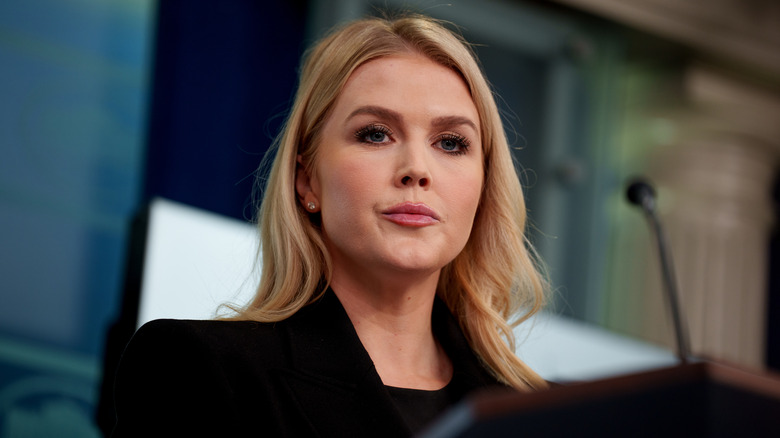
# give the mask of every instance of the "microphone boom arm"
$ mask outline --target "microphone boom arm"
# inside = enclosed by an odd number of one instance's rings
[[[627,192],[629,201],[642,208],[655,236],[661,266],[667,301],[672,316],[677,346],[677,354],[682,364],[686,364],[690,355],[690,350],[687,330],[682,320],[676,279],[671,258],[671,253],[668,248],[666,236],[660,221],[655,211],[654,189],[646,182],[639,180],[630,185]]]

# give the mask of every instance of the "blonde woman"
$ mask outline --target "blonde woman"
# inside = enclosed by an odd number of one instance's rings
[[[294,105],[279,140],[258,217],[261,236],[262,277],[255,299],[227,321],[155,321],[139,329],[125,352],[116,380],[117,436],[256,433],[272,436],[407,436],[419,431],[440,413],[473,391],[499,385],[532,392],[547,384],[515,355],[511,328],[542,307],[545,287],[524,239],[525,211],[522,193],[493,96],[471,50],[462,39],[431,18],[412,16],[393,20],[367,19],[345,25],[324,38],[306,56]]]

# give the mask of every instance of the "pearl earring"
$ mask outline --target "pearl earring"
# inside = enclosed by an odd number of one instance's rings
[[[307,205],[307,208],[312,211],[316,209],[316,204],[314,202],[310,201]]]

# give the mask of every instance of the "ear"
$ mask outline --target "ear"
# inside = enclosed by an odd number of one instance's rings
[[[306,211],[312,213],[318,212],[320,209],[320,205],[317,193],[315,191],[316,181],[313,181],[310,175],[306,171],[301,155],[298,155],[297,157],[295,186],[299,201]]]

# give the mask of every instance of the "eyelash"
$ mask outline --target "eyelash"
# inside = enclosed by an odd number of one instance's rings
[[[436,141],[437,144],[443,141],[455,141],[460,149],[451,151],[441,148],[442,151],[450,155],[459,155],[466,154],[470,146],[470,141],[464,136],[452,133],[447,133],[439,136]],[[385,134],[385,136],[392,135],[392,131],[386,127],[381,125],[371,124],[361,128],[355,132],[355,138],[362,143],[373,144],[378,144],[378,142],[369,141],[368,136],[377,133]]]
[[[452,141],[456,142],[459,148],[458,150],[450,151],[443,149],[442,150],[446,153],[453,155],[461,155],[466,154],[470,147],[470,141],[464,136],[452,133],[442,134],[437,140],[437,143],[441,143],[443,141]]]
[[[381,133],[387,136],[391,135],[393,133],[387,127],[380,125],[370,124],[360,129],[355,133],[355,137],[360,141],[364,143],[375,144],[377,143],[368,140],[367,137],[372,134],[377,133]]]

